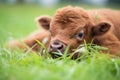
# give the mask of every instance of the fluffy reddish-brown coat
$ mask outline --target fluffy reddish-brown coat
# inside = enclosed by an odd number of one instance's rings
[[[112,54],[116,55],[120,55],[120,19],[120,11],[112,10],[108,9],[90,10],[85,10],[81,8],[77,7],[65,7],[63,8],[58,10],[55,15],[52,19],[48,17],[44,17],[38,18],[38,23],[43,27],[46,29],[49,29],[51,33],[51,38],[49,45],[49,46],[53,44],[53,42],[57,41],[61,42],[66,45],[69,45],[70,47],[70,52],[73,52],[71,51],[79,46],[79,45],[84,43],[84,41],[85,39],[87,43],[91,42],[92,39],[93,41],[93,43],[99,45],[109,48],[106,52],[110,52]],[[45,37],[41,37],[41,33],[37,33],[39,34],[32,37],[30,37],[24,41],[27,45],[28,40],[30,45],[33,45],[34,40],[36,39],[43,40],[40,38],[44,38]],[[47,34],[43,35],[44,36],[49,36],[50,33],[48,31]],[[84,35],[80,37],[78,37],[79,33],[81,33]],[[64,50],[66,49],[61,49]],[[63,48],[65,48],[64,46]]]

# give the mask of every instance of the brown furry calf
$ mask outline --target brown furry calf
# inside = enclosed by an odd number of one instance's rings
[[[105,52],[108,52],[115,55],[120,56],[120,19],[120,11],[111,10],[107,9],[91,10],[85,10],[81,8],[77,7],[65,7],[63,8],[58,10],[53,18],[45,17],[38,18],[38,23],[43,27],[46,29],[49,29],[51,36],[49,37],[51,37],[49,45],[49,50],[51,55],[54,56],[56,55],[52,53],[60,51],[63,53],[68,45],[70,46],[70,51],[68,52],[70,52],[74,51],[72,50],[78,47],[79,45],[84,43],[84,39],[87,43],[90,43],[93,39],[93,43],[102,46],[106,47],[109,49]],[[28,40],[32,42],[28,43],[33,46],[32,41],[33,43],[32,39],[33,40],[31,36],[30,38],[25,41],[24,41],[27,45]],[[33,36],[33,38],[39,37],[38,40],[41,36],[41,34]],[[44,36],[48,36],[50,35],[46,35]]]

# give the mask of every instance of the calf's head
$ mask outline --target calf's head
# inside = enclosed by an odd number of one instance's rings
[[[52,52],[56,52],[60,51],[60,52],[64,53],[65,50],[67,46],[70,46],[69,54],[71,52],[81,44],[85,43],[84,42],[84,39],[87,43],[91,42],[91,41],[94,37],[95,36],[100,36],[104,34],[109,31],[110,27],[111,27],[110,23],[106,22],[107,21],[100,22],[96,24],[93,22],[89,14],[84,10],[80,8],[76,7],[75,8],[71,7],[66,7],[64,8],[63,8],[57,11],[55,15],[52,19],[48,17],[42,17],[38,19],[39,25],[40,23],[43,28],[44,26],[44,28],[49,30],[51,34],[51,40],[49,46],[49,50],[52,55],[53,55]]]

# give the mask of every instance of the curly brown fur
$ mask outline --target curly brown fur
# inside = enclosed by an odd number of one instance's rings
[[[50,33],[48,32],[44,35],[40,33],[37,34],[39,35],[35,35],[32,37],[27,38],[23,41],[28,45],[33,45],[32,42],[34,42],[35,39],[39,39],[40,41],[46,36],[49,36],[51,33],[49,47],[50,50],[51,46],[56,48],[56,46],[62,46],[57,44],[62,44],[63,47],[61,48],[65,48],[65,46],[69,45],[70,47],[70,52],[74,51],[72,50],[78,47],[79,45],[84,43],[84,39],[87,43],[90,43],[93,39],[93,43],[95,44],[109,48],[106,52],[110,52],[111,54],[118,55],[120,56],[120,35],[119,37],[120,31],[120,11],[107,9],[89,10],[85,10],[79,7],[74,7],[68,6],[70,7],[65,7],[58,10],[55,15],[52,19],[49,17],[44,16],[39,18],[38,19],[38,24],[42,26],[45,29],[49,29],[50,31]],[[43,35],[44,37],[40,37]],[[54,41],[58,41],[57,43]],[[28,42],[29,44],[26,43]],[[54,50],[55,52],[55,49]]]

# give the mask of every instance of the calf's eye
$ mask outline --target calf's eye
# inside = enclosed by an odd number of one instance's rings
[[[83,36],[83,33],[79,33],[78,36],[80,38],[84,37]]]
[[[79,40],[83,40],[84,36],[84,32],[82,31],[78,33],[77,36],[78,41]]]

